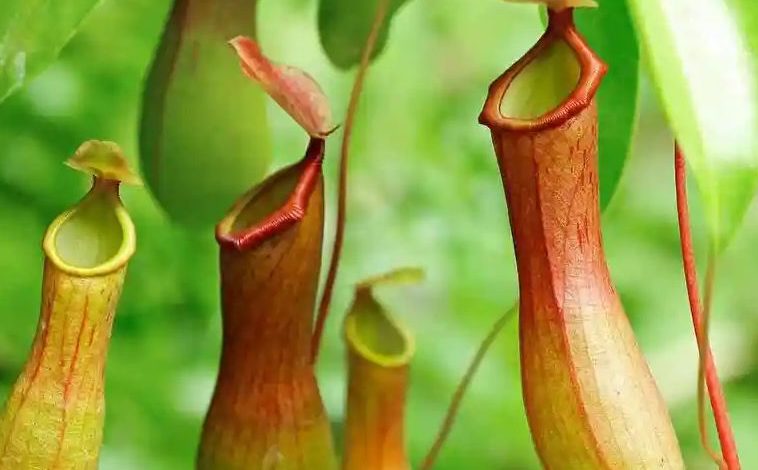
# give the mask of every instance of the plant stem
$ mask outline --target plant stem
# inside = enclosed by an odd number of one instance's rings
[[[439,430],[432,446],[426,455],[420,467],[420,470],[430,470],[433,466],[439,454],[451,431],[463,400],[465,394],[486,354],[496,338],[503,329],[514,316],[518,309],[518,303],[516,303],[507,312],[497,319],[490,331],[480,345],[460,382],[455,391],[442,424]]]
[[[702,445],[720,467],[730,470],[740,470],[740,464],[732,429],[730,424],[726,402],[709,343],[708,332],[708,321],[715,271],[714,267],[716,258],[714,250],[710,252],[705,285],[705,308],[701,305],[698,290],[697,271],[691,231],[686,185],[686,169],[684,155],[676,144],[674,157],[677,210],[684,272],[694,330],[698,347],[699,359],[698,382],[698,422]],[[723,457],[718,455],[709,445],[705,420],[704,387],[706,383]]]
[[[368,68],[380,29],[386,16],[389,5],[389,0],[378,0],[376,11],[370,31],[366,41],[351,93],[345,120],[343,137],[340,152],[339,179],[336,222],[334,239],[329,268],[318,310],[312,341],[312,362],[317,361],[326,320],[328,315],[339,266],[344,239],[344,233],[346,221],[347,179],[349,150],[355,118]]]

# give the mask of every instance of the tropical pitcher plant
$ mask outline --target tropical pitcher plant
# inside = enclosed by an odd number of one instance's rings
[[[130,169],[118,146],[112,142],[90,141],[83,144],[66,164],[92,176],[92,187],[80,202],[56,218],[47,229],[43,243],[45,258],[39,323],[30,355],[7,401],[0,419],[0,469],[62,468],[96,468],[102,440],[105,407],[104,392],[104,371],[112,327],[129,260],[135,252],[136,238],[134,225],[119,197],[120,183],[141,184],[140,180]]]
[[[599,6],[591,0],[537,0],[545,14],[545,33],[485,90],[479,122],[488,128],[502,183],[516,262],[519,298],[514,308],[498,319],[466,370],[425,457],[410,454],[405,423],[415,341],[413,333],[376,294],[375,289],[424,277],[418,268],[402,268],[360,281],[341,324],[347,377],[344,427],[338,434],[325,406],[315,370],[338,276],[347,217],[349,155],[355,119],[371,64],[386,44],[390,21],[406,0],[322,0],[319,4],[319,33],[328,58],[339,68],[358,66],[343,123],[333,125],[328,100],[316,80],[301,70],[269,60],[256,39],[257,0],[175,0],[146,80],[139,132],[140,159],[149,189],[170,220],[211,237],[215,225],[220,280],[221,354],[214,388],[201,429],[195,461],[197,469],[326,470],[397,470],[435,468],[475,371],[504,325],[518,313],[521,388],[526,417],[538,459],[546,469],[684,469],[685,462],[666,406],[613,283],[603,247],[601,211],[607,203],[602,168],[613,144],[604,133],[610,103],[601,92],[614,70],[583,34],[578,8]],[[39,324],[28,357],[0,415],[0,469],[97,469],[105,415],[105,372],[108,347],[128,263],[136,249],[135,227],[120,198],[120,184],[141,184],[116,143],[94,140],[83,143],[67,164],[92,176],[92,187],[79,203],[55,219],[43,237],[44,262]],[[718,468],[738,470],[740,463],[724,396],[709,343],[708,326],[715,262],[748,204],[733,198],[737,215],[725,220],[723,201],[710,193],[704,204],[713,232],[708,270],[700,299],[686,190],[685,150],[696,155],[690,159],[699,181],[746,180],[755,187],[756,176],[739,166],[714,170],[676,112],[671,123],[681,141],[673,149],[676,199],[684,273],[699,356],[698,421],[702,444]],[[303,156],[264,178],[272,147],[265,118],[266,94],[303,129]],[[335,226],[328,263],[322,263],[325,229],[325,157],[328,142],[341,129]],[[659,23],[640,19],[642,0],[629,0],[643,42]],[[705,396],[709,399],[720,448],[714,450],[707,435]],[[649,52],[654,75],[661,72],[660,48]],[[679,0],[659,9],[663,18],[680,7]]]

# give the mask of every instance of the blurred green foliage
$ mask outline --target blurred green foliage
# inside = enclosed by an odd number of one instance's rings
[[[72,0],[64,2],[48,2],[44,0],[5,0],[0,11],[0,102],[10,94],[21,87],[49,65],[73,35],[82,21],[97,3],[97,0]]]
[[[342,69],[348,69],[360,64],[365,44],[373,27],[381,0],[370,0],[356,3],[351,0],[319,0],[318,19],[318,26],[319,38],[326,54],[333,64]],[[372,61],[381,54],[388,40],[388,33],[394,17],[408,0],[390,0],[381,8],[385,10],[382,21],[371,56]]]
[[[690,165],[702,195],[711,233],[713,248],[718,252],[727,246],[732,236],[738,229],[754,198],[758,184],[758,62],[758,6],[753,0],[700,0],[695,7],[689,0],[672,0],[664,3],[654,0],[627,0],[639,37],[648,60],[649,68],[667,116]],[[706,29],[709,34],[699,34]]]
[[[423,265],[429,277],[422,287],[385,292],[384,302],[411,325],[418,338],[407,421],[411,459],[418,463],[430,444],[457,382],[491,323],[514,302],[516,294],[515,270],[502,189],[487,130],[475,123],[490,82],[533,43],[542,30],[536,7],[452,0],[440,3],[410,2],[394,20],[390,42],[369,76],[354,138],[348,227],[344,259],[319,370],[324,398],[338,430],[343,417],[345,358],[339,327],[356,281],[398,266]],[[170,4],[167,0],[108,0],[97,9],[54,65],[0,107],[0,400],[4,400],[27,355],[38,319],[42,258],[40,243],[46,226],[58,212],[73,204],[89,186],[86,179],[61,165],[83,140],[92,138],[117,140],[136,164],[138,111],[143,80]],[[170,224],[145,189],[126,187],[122,192],[138,228],[138,252],[132,262],[115,327],[107,372],[107,417],[101,469],[184,469],[192,466],[201,423],[213,386],[219,353],[220,329],[216,248],[212,233],[188,233]],[[681,273],[674,201],[671,138],[655,102],[644,83],[635,151],[603,223],[608,257],[613,276],[660,386],[669,403],[690,469],[713,468],[698,443],[694,404],[696,353]],[[720,263],[712,338],[745,468],[758,468],[758,425],[758,319],[754,261],[758,244],[758,215],[754,209]],[[442,453],[437,469],[538,469],[522,407],[519,384],[517,330],[515,321],[496,343],[465,400],[458,423]],[[309,71],[325,87],[337,116],[343,114],[352,75],[332,68],[318,43],[316,2],[304,0],[261,1],[258,33],[269,56]],[[307,139],[283,112],[269,102],[276,168],[301,156]],[[338,135],[329,144],[325,169],[331,197],[335,192]],[[694,218],[700,254],[708,244],[703,217]],[[701,215],[701,206],[693,200],[694,215]]]

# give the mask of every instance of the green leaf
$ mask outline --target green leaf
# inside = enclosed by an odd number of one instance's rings
[[[599,141],[600,201],[602,209],[607,207],[618,186],[625,163],[631,151],[631,146],[637,119],[637,107],[639,86],[639,50],[631,18],[625,2],[620,0],[606,0],[600,2],[600,7],[596,9],[576,9],[575,14],[577,27],[595,51],[608,65],[608,72],[597,94],[599,121]]]
[[[628,0],[641,41],[647,53],[653,79],[671,126],[692,168],[702,196],[714,247],[719,250],[726,246],[741,222],[754,195],[758,177],[758,4],[753,0],[665,0]]]
[[[330,61],[339,68],[346,69],[359,64],[364,46],[371,28],[377,9],[377,0],[320,0],[318,15],[318,25],[320,41]],[[397,12],[408,0],[390,0],[389,8],[381,29],[372,55],[372,59],[376,58],[385,47],[392,18]]]
[[[608,65],[608,71],[597,94],[599,121],[599,143],[600,202],[602,210],[607,207],[616,191],[626,162],[630,154],[638,116],[637,111],[639,84],[640,53],[630,13],[625,2],[616,0],[606,0],[601,2],[599,8],[587,9],[577,9],[574,14],[577,28],[594,50]],[[547,9],[541,6],[540,11],[543,22],[547,26]]]
[[[72,38],[81,22],[99,1],[95,0],[72,0],[60,1],[38,0],[3,0],[3,4],[0,8],[0,103],[51,63],[58,55],[67,42]]]

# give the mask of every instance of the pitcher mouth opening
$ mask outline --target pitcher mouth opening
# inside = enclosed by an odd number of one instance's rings
[[[360,302],[360,309],[348,316],[345,321],[345,335],[348,345],[353,351],[372,363],[384,367],[400,367],[405,365],[410,361],[415,349],[413,339],[406,329],[392,317],[369,295],[364,292],[361,297],[356,297],[356,303]]]
[[[323,139],[312,138],[305,155],[299,162],[279,171],[241,197],[228,213],[219,223],[216,228],[216,239],[220,245],[238,250],[245,250],[256,246],[266,239],[291,227],[303,219],[310,198],[320,178],[325,143]]]
[[[516,131],[535,131],[555,127],[576,115],[588,106],[594,97],[606,71],[606,66],[589,47],[576,30],[573,21],[573,9],[569,8],[559,11],[549,11],[549,21],[547,30],[536,44],[518,61],[501,75],[491,86],[479,122],[491,128]]]
[[[93,188],[77,205],[57,217],[49,227],[43,242],[43,248],[47,256],[58,268],[77,276],[88,277],[108,274],[122,267],[134,253],[136,243],[135,231],[133,223],[118,197],[119,181],[99,178],[94,178]]]

